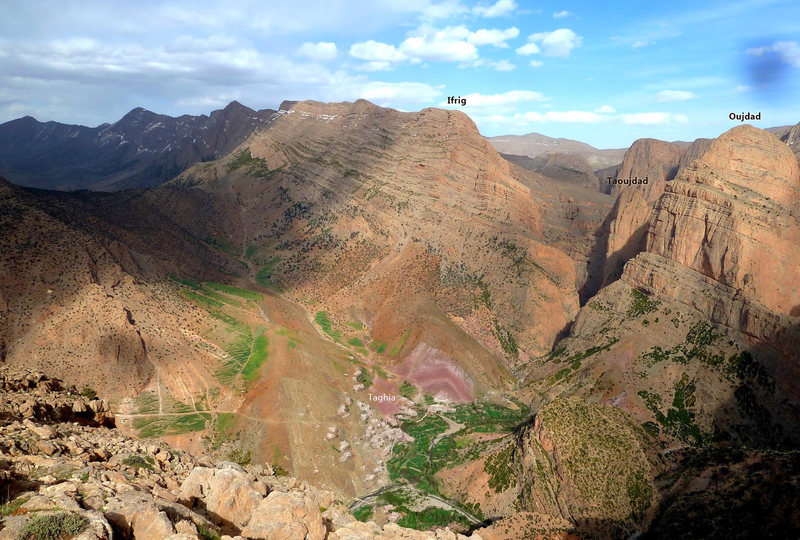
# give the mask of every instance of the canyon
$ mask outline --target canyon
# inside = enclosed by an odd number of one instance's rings
[[[313,508],[309,538],[414,537],[402,527],[420,530],[421,537],[546,538],[692,535],[711,528],[721,535],[768,529],[779,535],[795,535],[800,525],[790,509],[798,480],[800,301],[797,246],[800,242],[800,177],[795,126],[777,135],[742,124],[714,138],[682,144],[641,138],[626,150],[600,150],[572,141],[532,136],[484,138],[467,114],[438,108],[404,113],[361,100],[351,103],[285,102],[276,110],[253,111],[235,102],[210,116],[169,118],[136,108],[116,124],[85,128],[21,119],[0,126],[0,270],[0,361],[6,369],[33,370],[87,395],[101,395],[131,456],[143,445],[169,445],[184,456],[167,494],[146,485],[147,512],[166,512],[165,530],[186,521],[219,533],[273,539],[249,523],[216,522],[205,515],[175,518],[174,502],[192,490],[181,483],[235,460],[255,499]],[[105,516],[109,527],[126,537],[146,538],[130,520],[116,522]],[[771,493],[780,476],[784,490],[767,505],[727,504]],[[3,430],[33,430],[16,412],[4,420]],[[648,185],[606,184],[605,178],[649,177]],[[33,486],[53,500],[63,479]],[[305,494],[271,479],[290,474]],[[46,416],[40,422],[60,426],[64,419]],[[704,507],[722,516],[712,525]],[[77,513],[98,511],[78,503]]]

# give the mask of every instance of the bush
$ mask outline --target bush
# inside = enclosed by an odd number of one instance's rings
[[[19,536],[19,540],[59,540],[65,537],[70,537],[78,535],[85,530],[89,523],[87,519],[73,512],[60,512],[55,514],[36,515],[28,520]]]
[[[149,470],[153,470],[153,466],[154,460],[152,457],[148,456],[143,457],[139,455],[130,455],[123,460],[123,464],[136,468],[144,468]]]
[[[82,390],[80,391],[80,395],[85,397],[91,400],[93,400],[97,398],[97,392],[93,389],[88,386],[84,386]]]
[[[251,452],[236,448],[230,451],[228,455],[228,459],[233,462],[243,466],[247,465],[251,463]]]

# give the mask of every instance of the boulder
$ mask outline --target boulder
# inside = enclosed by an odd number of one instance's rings
[[[105,516],[124,538],[133,538],[137,540],[162,540],[175,533],[173,526],[166,513],[160,509],[153,499],[139,492],[121,493],[106,504]]]
[[[181,486],[179,499],[188,506],[194,506],[199,500],[204,505],[206,514],[214,522],[224,526],[232,526],[239,530],[246,525],[253,511],[263,499],[267,490],[263,483],[256,481],[247,473],[235,468],[214,469],[205,467],[195,467]]]
[[[327,532],[318,505],[314,500],[302,493],[296,493],[272,492],[259,504],[249,522],[242,532],[244,537],[261,540],[321,540],[325,538]]]

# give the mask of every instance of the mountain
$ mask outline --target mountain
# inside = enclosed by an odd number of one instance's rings
[[[673,179],[678,170],[679,162],[686,148],[675,144],[653,139],[637,139],[626,153],[615,179],[623,181],[648,178],[648,184],[633,187],[642,192],[648,201],[656,199],[663,191],[665,181]],[[629,185],[611,183],[607,181],[603,186],[611,195],[617,197],[624,189],[630,189]]]
[[[596,170],[620,163],[627,149],[598,149],[585,143],[569,139],[559,138],[553,138],[536,133],[531,133],[524,135],[505,135],[487,138],[497,151],[503,153],[534,158],[548,154],[572,154],[580,156],[585,159],[589,166]]]
[[[271,120],[215,160],[198,161],[158,187],[106,193],[45,191],[0,182],[0,350],[5,368],[33,367],[91,397],[99,391],[109,402],[52,399],[49,408],[28,397],[13,397],[15,419],[0,415],[0,448],[14,448],[14,476],[34,471],[18,464],[52,448],[56,460],[76,441],[91,456],[100,439],[61,423],[87,408],[115,421],[118,432],[108,435],[123,458],[99,458],[113,482],[135,485],[109,490],[114,518],[95,508],[95,470],[89,466],[85,499],[58,500],[82,516],[95,509],[121,534],[148,537],[138,526],[153,523],[178,533],[201,525],[258,539],[256,527],[284,526],[286,514],[321,517],[329,538],[414,534],[399,527],[444,528],[485,538],[653,537],[767,532],[797,537],[796,509],[800,387],[796,384],[800,321],[796,246],[800,240],[800,164],[785,140],[747,125],[693,144],[638,140],[620,162],[620,174],[658,176],[658,185],[623,185],[615,197],[563,170],[590,171],[583,157],[550,155],[540,158],[550,177],[504,159],[464,113],[434,109],[402,113],[361,100],[352,103],[284,102]],[[72,492],[70,476],[56,474],[34,489],[37,497]],[[56,430],[49,443],[32,439],[21,409]],[[267,490],[280,494],[252,526]],[[126,460],[154,467],[134,474]],[[165,444],[199,457],[176,458]],[[223,460],[257,464],[243,471]],[[299,480],[279,484],[287,471]]]
[[[554,179],[581,185],[585,187],[596,188],[598,182],[593,169],[586,160],[580,154],[558,153],[548,153],[533,158],[526,156],[520,156],[509,154],[500,154],[507,160],[524,168]]]
[[[217,158],[228,153],[257,128],[267,125],[274,118],[275,110],[254,111],[234,101],[223,109],[214,111],[209,115],[171,117],[154,113],[141,108],[135,108],[114,124],[104,124],[93,128],[49,122],[42,123],[29,116],[0,124],[0,175],[19,185],[67,191],[81,189],[105,191],[156,186],[172,178],[193,164]]]

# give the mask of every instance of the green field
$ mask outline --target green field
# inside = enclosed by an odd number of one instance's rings
[[[257,302],[263,300],[263,295],[255,291],[234,287],[229,285],[211,282],[207,282],[203,284],[211,289],[225,293],[229,295],[237,296],[246,300],[256,301]]]
[[[206,425],[206,421],[211,419],[210,414],[206,413],[199,413],[179,416],[161,416],[139,417],[135,418],[133,422],[133,427],[138,430],[140,438],[154,437],[158,437],[166,435],[173,435],[196,431],[201,431],[205,429]]]
[[[275,258],[259,269],[255,276],[256,283],[263,287],[273,287],[274,285],[273,276],[275,268],[280,261],[280,258]]]
[[[253,344],[251,353],[246,364],[243,368],[241,373],[242,377],[245,381],[252,381],[256,379],[261,365],[267,358],[269,341],[267,337],[263,335],[256,338]]]
[[[336,341],[339,342],[341,338],[340,331],[333,329],[332,324],[326,312],[321,310],[315,314],[315,321],[322,329],[326,334]]]

